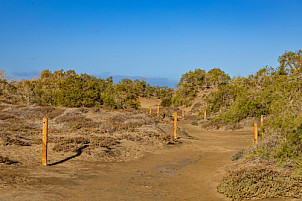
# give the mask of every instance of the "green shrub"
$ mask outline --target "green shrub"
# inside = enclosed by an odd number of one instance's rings
[[[263,144],[259,144],[251,151],[245,152],[247,161],[252,161],[257,160],[264,161],[266,160],[275,165],[285,168],[289,168],[299,172],[299,166],[302,162],[302,110],[301,106],[302,102],[302,50],[294,52],[287,52],[279,57],[280,64],[277,68],[267,67],[261,69],[256,73],[247,77],[235,77],[228,83],[218,86],[217,91],[214,91],[205,97],[208,112],[215,114],[215,117],[210,121],[221,124],[237,123],[246,118],[251,117],[259,119],[262,114],[266,116],[264,128],[260,128],[259,134],[266,140],[266,136],[275,135],[279,136],[278,140],[269,142]]]
[[[193,120],[191,124],[195,126],[198,126],[198,121],[195,120],[194,122]]]
[[[164,107],[170,107],[172,105],[172,101],[171,98],[163,98],[160,105]]]
[[[217,68],[218,69],[212,69],[207,72],[207,74],[205,70],[197,69],[193,70],[195,71],[190,71],[187,73],[183,74],[181,78],[179,83],[177,84],[177,88],[176,93],[172,99],[172,104],[175,106],[183,106],[181,105],[189,106],[193,103],[192,102],[199,92],[203,90],[208,88],[212,88],[216,89],[220,86],[225,85],[229,83],[230,79],[229,75],[225,74],[221,69]]]

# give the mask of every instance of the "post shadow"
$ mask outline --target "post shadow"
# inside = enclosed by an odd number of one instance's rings
[[[48,165],[48,166],[52,166],[60,164],[70,160],[79,156],[82,154],[82,150],[88,147],[88,145],[85,145],[77,149],[77,153],[74,155],[62,160]]]

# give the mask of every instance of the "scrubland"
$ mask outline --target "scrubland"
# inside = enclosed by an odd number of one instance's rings
[[[279,66],[275,67],[266,66],[248,77],[231,77],[218,68],[207,71],[198,69],[184,73],[175,89],[164,87],[152,87],[144,81],[125,79],[115,85],[110,77],[105,80],[84,74],[78,75],[73,70],[51,72],[47,70],[41,72],[41,77],[30,80],[14,81],[8,79],[3,70],[0,74],[0,165],[1,189],[31,181],[31,177],[22,177],[22,173],[15,171],[3,171],[7,167],[14,169],[41,166],[41,140],[42,118],[47,117],[49,121],[49,151],[48,166],[56,166],[80,157],[84,161],[108,163],[128,162],[142,158],[155,150],[163,150],[171,146],[179,146],[183,143],[195,143],[189,132],[178,127],[178,139],[173,138],[173,113],[177,111],[181,121],[181,112],[185,109],[187,118],[191,120],[190,126],[184,126],[200,139],[196,129],[200,129],[204,132],[209,131],[241,130],[248,134],[254,123],[258,123],[259,142],[236,151],[230,160],[228,173],[218,183],[217,191],[234,200],[273,198],[285,197],[302,198],[302,50],[286,52],[278,58]],[[264,115],[264,125],[260,126],[260,115]],[[203,111],[207,111],[207,119],[203,120]],[[160,105],[160,115],[156,114],[157,105]],[[151,106],[153,110],[152,115],[148,114]],[[156,103],[149,104],[156,98]]]

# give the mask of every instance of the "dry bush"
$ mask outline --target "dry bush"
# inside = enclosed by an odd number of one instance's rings
[[[117,131],[128,130],[132,131],[139,127],[146,124],[151,124],[155,122],[149,117],[145,115],[132,112],[124,112],[126,113],[118,112],[108,112],[108,113],[104,115],[104,118],[99,122],[99,127],[102,133],[112,133]]]
[[[118,139],[117,139],[113,137],[93,137],[95,138],[91,138],[90,142],[91,146],[95,148],[96,147],[103,147],[109,149],[113,149],[111,148],[115,145],[120,143],[119,142]]]
[[[26,121],[28,120],[35,121],[42,121],[42,118],[46,118],[53,119],[61,115],[65,112],[65,109],[63,108],[46,106],[44,107],[36,107],[32,106],[30,107],[22,105],[15,105],[17,106],[13,106],[7,107],[6,111],[8,112],[12,115],[20,118]]]
[[[0,120],[15,120],[18,119],[14,116],[9,114],[3,113],[1,113],[0,116]]]
[[[160,147],[166,144],[175,144],[180,143],[179,139],[174,140],[173,133],[173,124],[160,124],[156,116],[151,117],[139,111],[129,110],[125,111],[109,110],[105,110],[97,108],[63,108],[47,106],[43,107],[19,105],[2,105],[2,110],[0,107],[0,146],[14,145],[19,146],[40,145],[42,142],[42,118],[47,117],[50,119],[49,124],[49,133],[48,142],[51,148],[55,152],[74,152],[83,151],[83,153],[99,158],[105,161],[125,161],[140,157],[146,152],[156,147]],[[182,131],[178,130],[179,136],[186,136]],[[164,125],[166,129],[161,129]]]
[[[163,142],[167,144],[176,144],[180,143],[179,139],[174,139],[173,131],[173,127],[172,126],[168,126],[170,127],[166,129],[169,131],[166,131],[159,126],[157,125],[146,125],[141,127],[136,130],[140,135],[150,137],[148,138],[153,138],[161,142]],[[177,130],[178,136],[182,135],[183,136],[187,136],[186,132],[178,128],[178,132]]]
[[[210,130],[213,129],[218,129],[224,126],[224,125],[218,122],[206,121],[202,120],[198,122],[198,126],[199,124],[202,128]]]
[[[0,102],[6,104],[12,104],[15,102],[8,100],[8,99],[4,97],[0,97]]]
[[[52,150],[55,152],[77,152],[77,150],[78,150],[84,145],[80,144],[81,145],[72,143],[64,142],[60,142],[62,143],[55,144],[55,145]]]
[[[56,143],[54,147],[53,146],[53,151],[58,152],[68,152],[70,151],[75,152],[82,146],[89,143],[89,140],[83,137],[79,137],[69,138],[59,137],[61,138],[54,139],[51,141],[48,142],[52,143]]]
[[[130,141],[138,142],[142,142],[146,141],[143,135],[142,137],[140,134],[132,132],[126,132],[128,133],[123,133],[117,136],[116,136],[118,140],[125,140],[123,139]]]
[[[76,129],[97,127],[97,125],[92,119],[88,118],[83,115],[79,114],[70,114],[70,113],[68,114],[63,116],[59,116],[55,121],[55,123],[63,124],[67,124],[70,128],[72,128]]]
[[[223,178],[217,188],[219,192],[224,194],[233,200],[237,200],[257,198],[257,199],[285,197],[302,198],[302,176],[292,174],[288,172],[281,171],[269,166],[252,166],[229,172],[227,176]]]
[[[243,154],[240,161],[243,164],[267,164],[276,166],[282,168],[286,171],[293,171],[302,173],[301,158],[301,154],[295,152],[287,146],[286,138],[279,135],[273,134],[266,134],[268,133],[263,134],[263,129],[260,129],[258,133],[260,137],[258,142],[256,146],[251,147],[243,149]],[[286,157],[283,156],[285,151]]]
[[[236,130],[244,128],[239,124],[237,123],[232,123],[230,124],[226,124],[225,129],[228,130]]]
[[[37,120],[41,120],[43,118],[43,114],[41,112],[41,108],[39,107],[28,107],[20,105],[20,106],[17,105],[16,107],[10,108],[6,110],[11,112],[10,113],[16,116],[18,116],[26,121],[29,120],[35,121]]]
[[[152,131],[146,134],[148,135],[148,136],[156,139],[160,141],[162,141],[168,144],[177,144],[181,142],[179,140],[174,138],[174,135],[173,137],[169,135],[161,134],[156,132],[152,132]]]
[[[55,118],[54,123],[58,125],[56,126],[63,127],[71,128],[76,130],[83,129],[87,130],[92,131],[96,129],[98,133],[111,133],[122,130],[130,130],[153,122],[151,118],[133,111],[126,112],[108,111],[102,110],[95,108],[92,109],[88,108],[81,108],[77,109],[68,109],[68,112],[62,115]]]
[[[54,118],[59,116],[63,114],[65,111],[65,109],[64,108],[54,107],[47,106],[45,107],[41,107],[41,111],[43,115],[43,117],[51,119],[55,119]]]
[[[73,152],[77,152],[77,150],[86,145],[91,149],[98,147],[103,147],[109,149],[110,149],[115,145],[119,143],[117,139],[112,137],[82,137],[66,138],[60,137],[53,141],[52,142],[56,143],[54,147],[53,146],[53,151],[58,152],[67,152],[71,151]]]
[[[238,123],[234,123],[230,122],[228,123],[224,123],[220,121],[213,121],[213,119],[210,119],[206,121],[202,120],[199,121],[198,124],[199,125],[203,128],[207,129],[208,130],[215,129],[219,129],[223,128],[226,130],[236,130],[240,129],[253,127],[255,121],[256,122],[259,124],[260,124],[258,119],[254,118],[251,118],[249,117],[242,120]]]
[[[30,145],[27,141],[29,140],[27,139],[23,138],[19,136],[12,136],[8,134],[1,134],[0,137],[3,146],[13,145],[24,146],[30,146]]]
[[[10,133],[10,135],[14,135],[18,134],[23,136],[24,135],[28,136],[31,135],[35,135],[41,131],[41,130],[36,124],[30,123],[30,119],[21,119],[15,116],[12,117],[14,118],[9,118],[5,120],[0,121],[0,131],[2,134],[5,133]],[[1,110],[0,112],[0,116],[2,116]],[[11,114],[10,116],[12,116]]]

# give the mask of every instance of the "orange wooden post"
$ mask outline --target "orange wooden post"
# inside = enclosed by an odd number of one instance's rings
[[[184,110],[182,110],[182,118],[184,121]]]
[[[177,139],[177,112],[175,112],[174,115],[174,138]]]
[[[263,115],[261,115],[261,127],[263,127]]]
[[[152,115],[152,111],[150,106],[150,117]]]
[[[47,164],[47,145],[48,129],[48,120],[47,118],[43,118],[43,130],[42,145],[42,165],[46,166]]]
[[[257,124],[258,123],[254,123],[254,144],[257,144],[258,137]]]
[[[206,122],[207,118],[206,109],[205,111],[204,109],[204,119]]]
[[[157,111],[157,117],[159,117],[159,106],[158,104]]]

